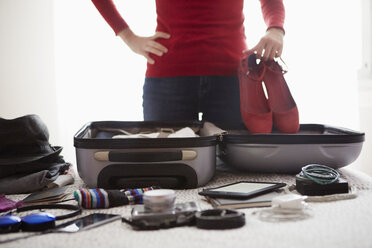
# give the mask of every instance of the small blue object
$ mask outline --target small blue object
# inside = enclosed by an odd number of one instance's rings
[[[22,222],[21,223],[21,218],[18,217],[13,215],[3,215],[5,216],[0,216],[0,233],[6,233],[18,231],[19,228]]]
[[[48,213],[35,213],[26,216],[22,218],[22,222],[23,222],[30,225],[48,223],[46,222],[51,222],[55,221],[56,217]]]
[[[24,231],[44,231],[55,227],[55,221],[56,217],[48,213],[42,212],[40,213],[36,213],[28,215],[22,218],[22,223],[20,228]]]
[[[18,217],[13,215],[3,215],[5,216],[0,216],[0,227],[12,225],[19,224],[21,222],[21,218]]]

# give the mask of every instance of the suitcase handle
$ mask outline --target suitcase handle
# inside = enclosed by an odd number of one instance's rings
[[[162,162],[169,161],[190,160],[194,160],[197,156],[197,152],[190,150],[175,150],[177,151],[172,151],[150,152],[130,152],[108,151],[103,151],[95,152],[94,158],[99,161],[122,162]]]
[[[143,186],[143,188],[149,187],[152,186],[160,186],[163,188],[176,188],[182,183],[181,179],[177,177],[165,176],[153,176],[149,177],[132,177],[114,178],[113,181],[115,188],[138,188],[139,186]]]

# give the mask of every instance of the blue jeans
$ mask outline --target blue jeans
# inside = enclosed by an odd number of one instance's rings
[[[146,77],[143,89],[143,106],[144,120],[198,120],[199,112],[202,112],[202,120],[209,121],[213,123],[239,124],[243,123],[241,118],[240,109],[239,80],[237,76],[185,76],[181,77],[151,78]]]

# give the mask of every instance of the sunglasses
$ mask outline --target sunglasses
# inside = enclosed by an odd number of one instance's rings
[[[0,233],[6,233],[22,231],[32,232],[36,232],[43,231],[54,228],[56,220],[61,220],[76,216],[81,213],[81,209],[78,205],[64,204],[45,204],[43,205],[36,205],[17,208],[15,211],[10,212],[5,215],[0,216]],[[63,215],[55,216],[49,213],[42,211],[42,209],[56,209],[73,210],[68,213]],[[42,212],[34,213],[21,217],[14,215],[15,212],[19,213],[20,212],[30,211],[31,210],[39,210]]]

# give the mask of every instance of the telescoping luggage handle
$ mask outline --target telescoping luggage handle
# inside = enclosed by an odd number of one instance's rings
[[[173,151],[151,152],[130,152],[108,151],[99,151],[94,153],[94,158],[99,161],[122,162],[160,162],[169,161],[190,160],[194,160],[197,156],[197,152],[192,150],[177,150]]]

